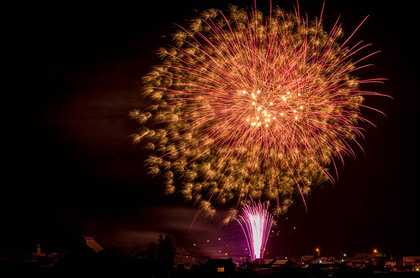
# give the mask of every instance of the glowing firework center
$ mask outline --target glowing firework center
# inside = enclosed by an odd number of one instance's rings
[[[301,94],[299,93],[295,95],[291,94],[288,90],[285,94],[280,94],[280,101],[275,102],[271,101],[277,97],[272,95],[264,98],[264,94],[259,90],[249,93],[244,90],[239,92],[247,98],[248,107],[246,113],[250,115],[246,118],[246,122],[250,123],[251,126],[258,127],[268,127],[277,120],[276,114],[285,121],[292,119],[296,121],[300,118],[299,114],[299,110],[303,110],[304,105],[299,105],[298,100]],[[279,113],[276,113],[276,111],[283,111]],[[276,105],[278,107],[273,109]]]

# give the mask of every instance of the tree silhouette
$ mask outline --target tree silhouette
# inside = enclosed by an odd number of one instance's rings
[[[155,277],[169,277],[174,268],[174,258],[176,251],[175,245],[173,243],[171,238],[167,236],[163,237],[161,234],[158,239],[158,243],[150,243],[148,249],[146,253],[146,264],[148,269],[148,273]]]

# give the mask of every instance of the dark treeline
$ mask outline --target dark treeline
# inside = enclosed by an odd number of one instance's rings
[[[286,267],[272,271],[265,270],[252,263],[246,263],[236,266],[231,259],[208,259],[207,263],[195,264],[190,270],[180,266],[175,267],[174,262],[176,251],[175,245],[170,237],[161,235],[156,242],[150,243],[145,250],[130,254],[115,248],[107,248],[99,252],[89,247],[83,239],[76,242],[69,250],[53,256],[44,255],[35,259],[31,256],[10,258],[0,257],[0,277],[25,277],[31,275],[39,275],[43,277],[99,277],[103,276],[110,277],[178,278],[191,278],[195,277],[204,278],[216,277],[237,278],[255,278],[260,277],[275,278],[279,277],[284,278],[292,277],[297,278],[321,278],[325,277],[352,278],[395,278],[402,277],[406,278],[419,277],[418,273],[411,272],[399,273],[381,273],[372,267],[361,270],[355,269],[345,265],[334,265],[334,270],[323,269],[316,264],[310,265],[306,268]],[[223,267],[223,272],[218,271]]]
[[[176,250],[171,238],[167,236],[159,236],[158,241],[150,243],[147,249],[138,254],[128,254],[116,248],[107,248],[100,252],[96,252],[88,246],[86,244],[83,239],[78,241],[68,250],[60,254],[53,258],[49,257],[40,258],[33,260],[30,255],[12,258],[3,258],[0,262],[0,277],[8,277],[1,274],[14,275],[12,276],[31,274],[39,274],[44,276],[53,277],[87,275],[93,275],[96,277],[100,275],[106,275],[109,277],[132,277],[133,275],[137,277],[170,277],[170,274],[174,272],[174,258]]]

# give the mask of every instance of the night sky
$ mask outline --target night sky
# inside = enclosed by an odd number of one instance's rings
[[[146,175],[143,166],[145,155],[141,148],[132,145],[129,136],[136,131],[137,124],[128,117],[128,112],[140,105],[141,78],[154,65],[160,63],[155,50],[170,43],[169,35],[176,29],[175,23],[182,25],[198,11],[214,7],[223,9],[230,3],[245,6],[253,5],[253,1],[202,1],[181,0],[126,3],[121,1],[90,3],[70,2],[25,4],[15,9],[16,16],[13,24],[20,26],[11,40],[16,46],[9,56],[15,62],[11,72],[16,73],[12,89],[3,91],[5,112],[3,135],[4,143],[1,213],[3,235],[0,240],[0,255],[35,249],[38,242],[49,251],[67,249],[78,235],[94,236],[102,245],[128,249],[137,248],[157,239],[159,234],[167,234],[173,237],[178,248],[191,251],[192,244],[218,240],[213,248],[231,252],[228,245],[242,240],[236,223],[221,228],[218,219],[199,218],[188,233],[196,208],[174,197],[165,196],[159,180]],[[356,74],[362,78],[388,78],[384,84],[361,87],[390,95],[394,99],[371,97],[365,103],[383,111],[386,116],[370,111],[363,114],[377,126],[366,126],[365,138],[359,139],[364,151],[354,145],[357,158],[347,157],[344,165],[339,167],[335,185],[327,183],[313,190],[307,201],[308,212],[298,198],[287,214],[279,219],[276,229],[278,235],[270,239],[267,250],[273,256],[312,253],[317,246],[325,254],[330,253],[379,250],[395,254],[420,254],[419,196],[420,192],[417,174],[419,148],[415,141],[418,100],[414,90],[418,72],[415,62],[418,56],[416,9],[396,1],[356,1],[325,1],[324,26],[328,30],[339,16],[346,35],[350,34],[366,16],[370,16],[350,42],[355,43],[362,40],[373,45],[364,52],[382,51],[366,61],[375,65]],[[300,1],[300,8],[312,17],[319,15],[323,1]],[[295,1],[272,1],[290,12]],[[258,6],[266,12],[269,1],[259,0]]]

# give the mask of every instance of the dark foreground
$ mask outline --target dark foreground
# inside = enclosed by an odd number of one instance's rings
[[[0,277],[21,277],[37,275],[41,277],[73,277],[91,275],[95,277],[105,276],[110,277],[181,278],[191,278],[196,277],[200,278],[215,277],[243,278],[272,277],[286,278],[290,277],[297,278],[323,278],[332,277],[355,278],[405,278],[420,277],[420,272],[383,272],[372,269],[364,269],[360,270],[347,267],[338,267],[334,270],[328,269],[324,269],[314,266],[309,266],[305,268],[284,268],[273,270],[250,270],[240,269],[228,270],[214,269],[210,268],[204,265],[188,270],[177,270],[166,268],[161,266],[156,268],[152,265],[145,264],[139,260],[128,261],[124,260],[116,261],[115,260],[99,261],[72,262],[71,264],[62,262],[54,265],[39,265],[28,262],[13,260],[2,260],[0,263]]]

